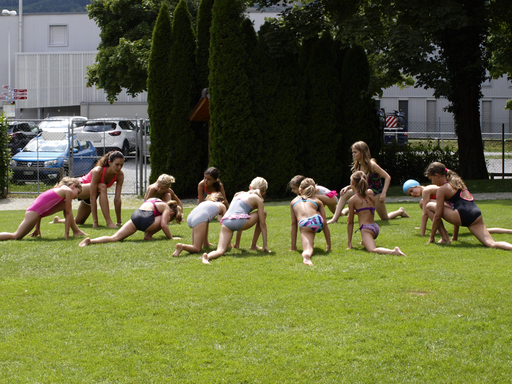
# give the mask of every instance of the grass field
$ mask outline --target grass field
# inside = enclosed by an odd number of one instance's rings
[[[79,249],[77,240],[63,240],[63,225],[42,224],[43,238],[0,242],[0,382],[5,383],[368,383],[397,382],[422,383],[509,383],[512,376],[512,253],[485,248],[463,227],[458,241],[450,245],[426,244],[427,238],[419,237],[420,211],[416,203],[404,203],[411,218],[382,222],[377,245],[391,248],[398,244],[408,257],[368,254],[359,243],[359,232],[354,237],[355,250],[346,251],[346,218],[330,226],[333,251],[326,253],[323,233],[317,235],[313,267],[303,266],[300,252],[290,252],[290,214],[288,205],[267,205],[270,255],[248,250],[252,232],[244,233],[241,250],[232,250],[208,266],[201,263],[200,256],[183,252],[179,258],[171,257],[176,242],[191,242],[191,230],[184,224],[171,226],[171,232],[183,240],[168,240],[160,233],[153,242],[144,242],[140,232],[121,243],[101,244]],[[511,227],[512,201],[479,201],[487,227]],[[22,211],[1,211],[0,231],[13,232],[24,216]],[[104,227],[93,229],[89,223],[81,227],[93,237],[115,233]],[[219,223],[210,224],[210,241],[218,242]],[[512,242],[512,235],[495,235],[495,239]],[[123,219],[128,221],[131,211],[123,210]],[[401,205],[388,203],[388,211]]]

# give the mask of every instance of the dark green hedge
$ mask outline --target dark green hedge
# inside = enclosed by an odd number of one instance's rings
[[[8,186],[8,177],[10,157],[10,153],[8,147],[8,135],[7,137],[8,122],[7,118],[3,112],[0,116],[0,196],[4,196]]]

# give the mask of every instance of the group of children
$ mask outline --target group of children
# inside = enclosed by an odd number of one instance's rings
[[[352,145],[352,173],[349,185],[341,189],[339,201],[336,192],[315,184],[313,179],[298,174],[290,180],[289,187],[297,196],[290,202],[291,216],[291,251],[296,251],[297,231],[301,235],[303,264],[312,265],[315,234],[323,230],[326,242],[326,251],[331,250],[331,238],[328,224],[336,223],[341,215],[347,215],[347,248],[352,249],[354,218],[357,213],[362,240],[361,244],[370,252],[406,256],[399,248],[389,249],[376,246],[375,241],[379,235],[380,229],[374,219],[375,211],[383,221],[408,216],[403,207],[388,214],[384,200],[392,178],[371,157],[367,144],[360,141]],[[69,228],[73,230],[73,236],[88,236],[76,226],[82,224],[92,214],[94,228],[98,226],[97,201],[98,199],[108,228],[118,228],[121,224],[121,192],[124,176],[122,169],[125,159],[121,152],[113,151],[100,158],[93,169],[86,175],[79,179],[65,177],[52,189],[42,193],[27,210],[23,221],[15,233],[0,233],[0,240],[21,239],[35,227],[31,236],[40,236],[40,218],[62,211],[65,218],[54,217],[52,223],[65,223],[65,238],[69,238]],[[263,197],[268,187],[267,181],[261,177],[253,178],[248,191],[237,192],[229,205],[217,168],[211,167],[204,172],[204,179],[198,183],[198,204],[187,217],[187,224],[192,230],[193,244],[177,243],[173,256],[178,257],[183,250],[192,253],[199,253],[203,247],[213,246],[208,240],[208,225],[215,218],[219,219],[221,226],[217,250],[202,255],[202,262],[206,264],[225,253],[231,245],[234,231],[237,235],[234,247],[239,248],[242,231],[255,227],[250,249],[268,252],[266,214]],[[416,180],[409,180],[402,186],[405,194],[415,197],[421,197],[420,206],[423,212],[420,230],[421,236],[425,235],[428,217],[433,221],[429,242],[434,242],[436,233],[440,233],[442,244],[457,240],[459,226],[466,226],[485,246],[512,250],[512,244],[494,241],[490,233],[512,233],[512,230],[497,228],[486,229],[479,209],[461,178],[442,164],[437,162],[430,165],[425,174],[433,183],[423,188]],[[144,239],[149,240],[161,229],[169,239],[174,239],[167,225],[173,220],[180,224],[183,219],[182,203],[170,187],[175,181],[173,177],[163,173],[155,183],[149,186],[141,206],[132,214],[130,219],[113,235],[92,239],[87,237],[78,244],[83,247],[93,244],[120,241],[139,230],[145,232]],[[107,189],[116,183],[114,202],[117,220],[115,225],[110,217]],[[441,219],[454,224],[454,233],[451,241]],[[80,203],[76,217],[73,217],[72,202],[77,197]],[[326,220],[325,205],[334,214],[331,220]],[[263,243],[261,248],[256,245],[261,234]]]

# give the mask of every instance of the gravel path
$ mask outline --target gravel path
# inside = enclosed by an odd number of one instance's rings
[[[26,210],[31,205],[35,198],[8,197],[4,199],[0,198],[0,210]],[[501,193],[477,193],[473,194],[476,201],[487,200],[507,200],[512,199],[512,193],[507,193],[503,192]],[[143,200],[140,198],[133,196],[123,196],[123,202],[122,209],[137,209],[141,204]],[[410,197],[404,195],[403,197],[387,197],[386,201],[391,203],[408,202],[416,202],[420,200]],[[195,206],[197,199],[182,199],[182,202],[185,208]],[[78,208],[79,202],[75,200],[73,203],[73,208]],[[110,200],[110,206],[113,207],[113,197],[109,196]],[[282,204],[288,204],[286,201]]]

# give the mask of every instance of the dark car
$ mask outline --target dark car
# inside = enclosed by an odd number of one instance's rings
[[[49,184],[56,183],[64,176],[70,175],[69,150],[69,140],[65,138],[61,140],[46,140],[42,137],[37,137],[28,143],[26,147],[20,152],[13,156],[10,169],[13,171],[12,179],[14,183],[27,182],[35,182],[39,180]],[[72,142],[73,148],[73,177],[83,176],[93,168],[97,154],[96,150],[90,141],[82,140],[74,138]]]
[[[8,128],[7,132],[9,139],[8,147],[10,150],[12,155],[16,154],[18,150],[23,148],[27,145],[29,141],[36,137],[40,132],[40,131],[36,123],[31,121],[24,122],[18,121],[10,122]]]

